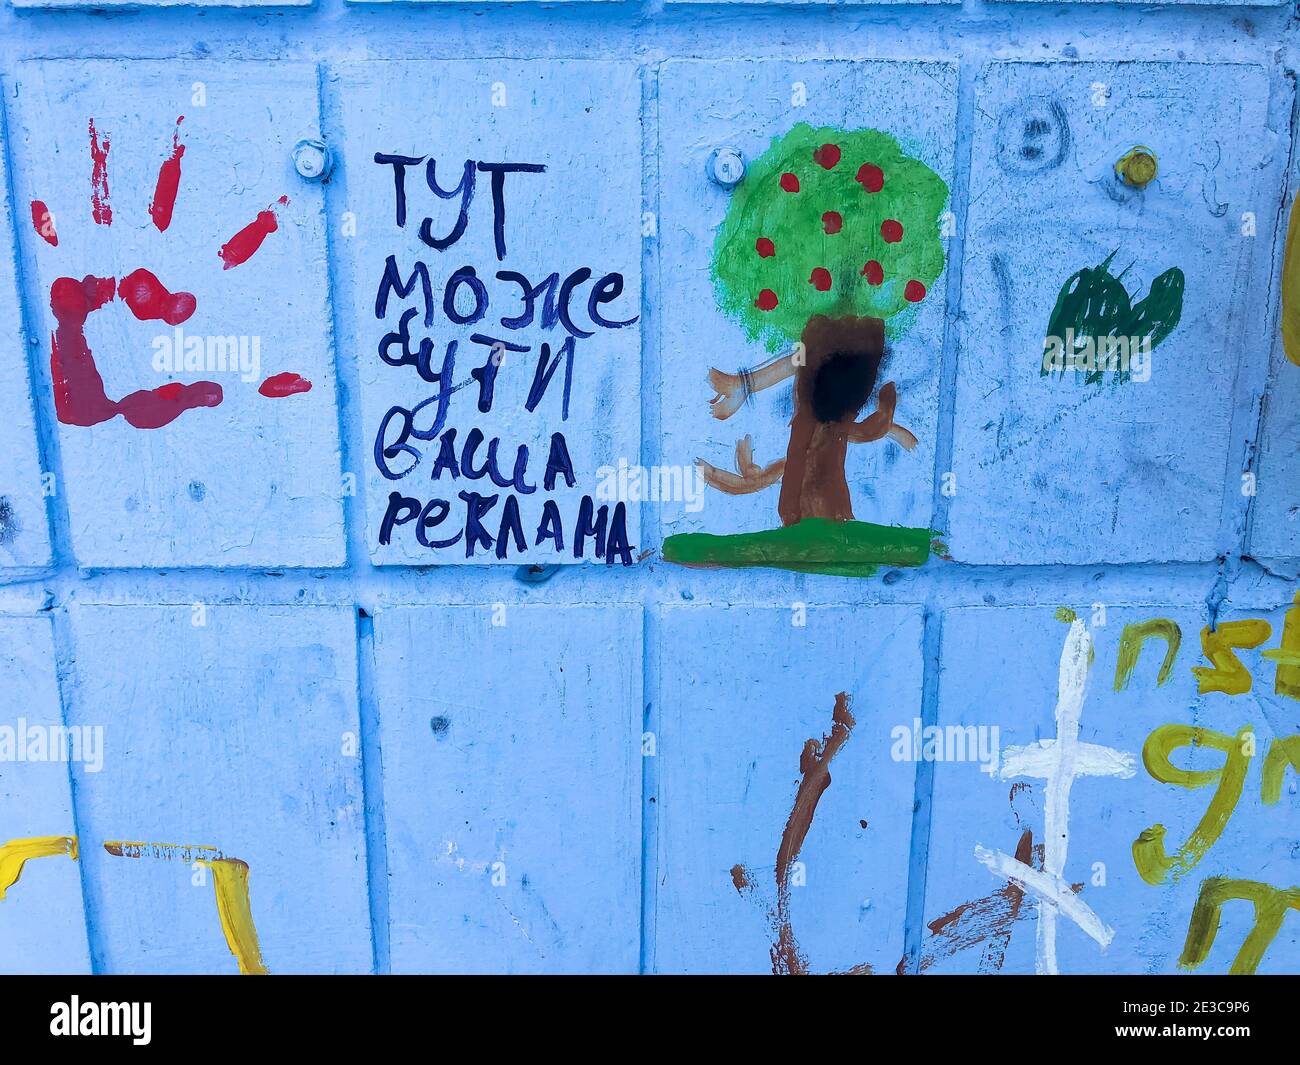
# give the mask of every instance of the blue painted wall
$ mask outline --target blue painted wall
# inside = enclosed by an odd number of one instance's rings
[[[1300,688],[1288,692],[1284,615],[1300,585],[1300,373],[1276,343],[1283,236],[1293,194],[1294,8],[1286,4],[489,3],[119,4],[16,0],[0,10],[0,233],[0,840],[76,836],[80,855],[34,859],[0,903],[0,970],[233,972],[206,869],[171,849],[118,857],[105,841],[208,845],[248,863],[252,916],[271,972],[769,972],[785,920],[810,971],[1178,972],[1193,906],[1211,877],[1300,886],[1296,776],[1273,751],[1300,731]],[[946,269],[889,355],[899,414],[919,446],[855,445],[847,472],[859,520],[935,529],[943,558],[858,579],[764,570],[682,569],[658,557],[666,535],[771,528],[777,492],[646,502],[627,511],[632,565],[575,564],[573,525],[603,466],[731,467],[735,441],[750,434],[760,464],[783,455],[792,405],[774,390],[722,423],[710,416],[706,369],[754,366],[768,356],[716,308],[709,259],[731,195],[705,175],[711,150],[730,145],[752,160],[799,122],[889,131],[947,182]],[[374,459],[387,412],[435,395],[437,383],[376,353],[412,296],[377,318],[375,294],[387,259],[428,261],[437,303],[428,329],[438,370],[449,339],[461,345],[444,429],[499,436],[506,477],[522,442],[539,481],[554,431],[566,434],[577,486],[520,495],[526,551],[423,547],[412,520],[381,536],[390,491],[433,499],[438,442],[412,436],[387,459],[418,471],[392,480]],[[60,421],[50,358],[58,278],[124,278],[140,267],[196,298],[184,334],[258,340],[256,367],[157,369],[157,344],[177,327],[130,312],[125,293],[88,317],[85,333],[109,397],[209,378],[224,398],[155,429]],[[1041,342],[1061,283],[1110,256],[1134,298],[1171,266],[1187,277],[1182,321],[1153,354],[1151,380],[1093,385],[1040,377]],[[1190,788],[1156,780],[1142,751],[1169,724],[1251,736],[1227,824],[1198,861],[1153,885],[1134,868],[1133,841],[1160,823],[1174,852],[1210,807],[1224,753],[1182,750],[1172,762],[1209,774]],[[558,374],[529,407],[541,345],[560,351],[564,324],[501,325],[522,306],[510,269],[535,282],[585,269],[567,415]],[[396,224],[394,169],[374,154],[436,158],[439,187],[454,190],[467,161],[545,166],[505,178],[504,254],[494,233],[490,170],[479,169],[463,235],[440,253],[419,238],[451,230],[461,198],[436,196],[410,163],[407,225]],[[1228,693],[1203,676],[1202,629],[1245,618],[1268,620]],[[836,753],[781,902],[777,855],[824,735]],[[4,725],[102,738],[102,764],[5,754]],[[1182,639],[1164,683],[1158,639],[1116,689],[1122,632],[1153,617],[1175,621]],[[1229,902],[1201,972],[1227,972],[1254,919],[1248,901]],[[175,213],[161,230],[149,210],[174,133],[185,148]],[[1113,162],[1136,143],[1157,152],[1160,178],[1140,195],[1115,183]],[[1257,969],[1292,972],[1300,962],[1300,913],[1289,914]],[[490,311],[470,322],[467,290],[444,306],[442,284],[464,264],[484,280]],[[90,121],[108,147],[109,226],[93,212]],[[302,177],[292,155],[302,138],[327,144],[334,166],[327,183]],[[554,499],[568,535],[563,557],[532,542],[544,498]],[[263,215],[275,221],[256,254],[230,269],[220,250]],[[1070,753],[1069,654],[1086,643],[1087,684]],[[587,294],[609,272],[625,279],[604,315],[630,325],[593,328]],[[469,369],[484,366],[492,334],[507,341],[489,410]],[[283,372],[311,380],[311,391],[268,399],[258,384]],[[988,868],[1024,844],[1028,880]],[[911,737],[934,725],[951,729],[936,759]],[[836,740],[831,710],[848,694],[854,726]],[[565,563],[545,580],[521,579],[522,562]],[[944,920],[968,902],[986,899],[991,918]],[[34,200],[51,213],[57,247],[31,221]],[[1038,752],[1040,771],[1017,772],[1014,747]]]

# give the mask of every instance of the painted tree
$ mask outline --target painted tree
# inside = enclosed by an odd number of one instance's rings
[[[874,413],[857,418],[875,390],[888,338],[906,331],[942,271],[945,258],[938,225],[949,194],[945,182],[924,163],[905,154],[893,136],[873,129],[850,131],[801,123],[773,142],[736,189],[714,247],[714,275],[719,306],[770,352],[796,347],[754,370],[710,371],[713,416],[731,418],[752,394],[793,377],[795,411],[785,458],[761,468],[754,460],[749,436],[736,444],[736,473],[699,462],[707,483],[729,494],[748,494],[782,481],[778,510],[783,526],[814,517],[848,522],[854,517],[845,472],[848,444],[892,438],[909,449],[916,437],[892,421],[898,394],[892,381],[879,389]]]

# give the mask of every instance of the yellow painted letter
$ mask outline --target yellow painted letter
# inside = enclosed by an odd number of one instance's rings
[[[1164,844],[1166,829],[1160,823],[1142,831],[1131,847],[1135,865],[1144,880],[1151,884],[1162,884],[1172,872],[1176,880],[1194,867],[1218,838],[1229,820],[1241,796],[1250,758],[1242,749],[1252,732],[1248,725],[1234,737],[1213,730],[1178,724],[1170,724],[1154,729],[1143,746],[1143,761],[1150,775],[1158,781],[1190,789],[1202,788],[1218,780],[1218,786],[1202,819],[1176,854],[1167,856]],[[1224,752],[1226,759],[1220,768],[1212,770],[1186,770],[1173,765],[1169,757],[1176,750],[1191,746],[1200,746]]]
[[[1251,689],[1252,679],[1248,670],[1233,653],[1233,649],[1257,647],[1268,639],[1271,633],[1271,626],[1263,618],[1222,622],[1217,629],[1203,628],[1201,638],[1204,654],[1213,664],[1213,668],[1193,667],[1200,693],[1223,692],[1232,695],[1244,694]]]
[[[1219,927],[1223,903],[1233,900],[1252,901],[1255,911],[1255,925],[1244,941],[1229,970],[1230,975],[1253,975],[1263,955],[1281,928],[1288,908],[1300,910],[1300,888],[1282,890],[1260,882],[1211,876],[1203,883],[1192,913],[1185,945],[1178,964],[1185,969],[1195,969],[1204,962],[1212,946]]]

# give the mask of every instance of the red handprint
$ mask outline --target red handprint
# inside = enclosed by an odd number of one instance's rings
[[[119,296],[138,321],[161,321],[176,327],[189,319],[198,305],[193,293],[169,290],[150,270],[140,267],[121,279],[88,275],[80,279],[59,276],[50,287],[50,307],[57,324],[51,341],[51,365],[57,418],[66,425],[93,426],[121,414],[135,428],[150,429],[167,425],[189,409],[219,406],[224,396],[220,385],[213,381],[173,382],[151,389],[133,392],[118,400],[109,398],[85,334],[86,320],[94,312]],[[163,233],[169,227],[179,188],[185,146],[180,142],[180,116],[169,156],[162,162],[149,212],[154,228]],[[100,135],[92,117],[89,121],[92,218],[97,225],[112,226],[113,218],[108,179],[109,137]],[[217,251],[227,270],[247,262],[278,225],[275,209],[289,202],[283,195]],[[295,374],[276,374],[258,390],[262,395],[277,398],[311,390],[311,383]],[[31,205],[33,224],[38,234],[52,247],[58,247],[58,237],[45,202],[35,199]]]

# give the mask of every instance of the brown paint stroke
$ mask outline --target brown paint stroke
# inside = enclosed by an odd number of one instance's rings
[[[924,973],[937,962],[982,945],[983,949],[977,968],[978,973],[985,975],[1000,971],[1004,963],[1014,924],[1036,914],[1036,906],[1024,904],[1025,891],[1009,881],[1004,887],[984,897],[963,904],[927,924],[932,936],[922,948],[919,972]],[[1015,860],[1042,871],[1044,858],[1043,844],[1033,844],[1031,831],[1027,829],[1021,835],[1014,854]],[[908,958],[904,955],[895,971],[904,976]],[[1083,883],[1070,885],[1076,895],[1083,889]]]
[[[831,783],[830,764],[849,737],[856,723],[850,711],[850,696],[842,691],[835,696],[831,731],[819,740],[810,738],[805,744],[800,759],[801,780],[778,849],[775,871],[776,899],[767,914],[773,937],[773,943],[770,951],[774,975],[807,975],[808,963],[799,948],[792,929],[790,906],[790,881],[792,870],[808,834],[820,799]],[[753,879],[745,865],[737,864],[729,870],[733,885],[741,895],[754,895]],[[871,973],[870,965],[861,964],[844,971],[841,975],[862,975]]]
[[[224,855],[216,846],[163,843],[142,841],[106,841],[103,845],[106,852],[114,856],[138,859],[146,857],[156,859],[178,859],[186,863],[191,863],[197,860],[224,860]]]
[[[753,445],[751,436],[747,435],[737,442],[735,449],[735,473],[717,468],[698,456],[695,461],[706,484],[731,495],[752,494],[780,481],[785,467],[785,459],[777,460],[762,468],[753,458]]]
[[[919,971],[924,972],[936,962],[983,944],[983,953],[977,970],[983,974],[1000,971],[1009,944],[1012,924],[1033,910],[1023,907],[1024,891],[1009,881],[1005,886],[989,895],[963,904],[929,923],[931,938],[922,948]],[[1027,829],[1021,835],[1014,856],[1018,861],[1042,869],[1043,847],[1033,845],[1031,831]],[[903,972],[905,960],[899,963],[899,975]]]
[[[1005,887],[985,897],[965,903],[928,924],[932,937],[929,948],[923,945],[918,972],[924,972],[937,961],[984,943],[984,948],[977,970],[985,974],[1000,971],[1010,939],[1011,926],[1027,913],[1022,908],[1024,891],[1009,882]],[[1032,832],[1024,830],[1013,857],[1040,870],[1043,864],[1043,846],[1032,844]],[[1031,783],[1020,781],[1011,784],[1008,795],[1012,815],[1018,824],[1024,824],[1016,807],[1019,796],[1032,797],[1033,789]],[[896,968],[897,975],[905,975],[909,958],[905,954]]]
[[[801,336],[805,358],[797,369],[794,392],[795,406],[777,509],[783,525],[792,525],[809,516],[847,522],[854,519],[845,471],[848,444],[853,433],[868,431],[856,424],[857,415],[875,387],[878,370],[885,353],[884,322],[879,318],[846,316],[838,319],[817,315],[810,318]],[[842,395],[835,411],[823,411],[820,417],[813,405],[819,376],[828,373],[832,361],[858,364],[862,394]]]
[[[776,919],[778,938],[772,949],[774,974],[801,974],[807,972],[807,962],[800,952],[791,927],[790,906],[790,874],[807,836],[819,801],[831,782],[830,763],[847,740],[856,722],[850,712],[847,692],[835,695],[831,732],[819,742],[813,739],[806,741],[800,760],[802,778],[778,849],[775,874],[776,884]]]

